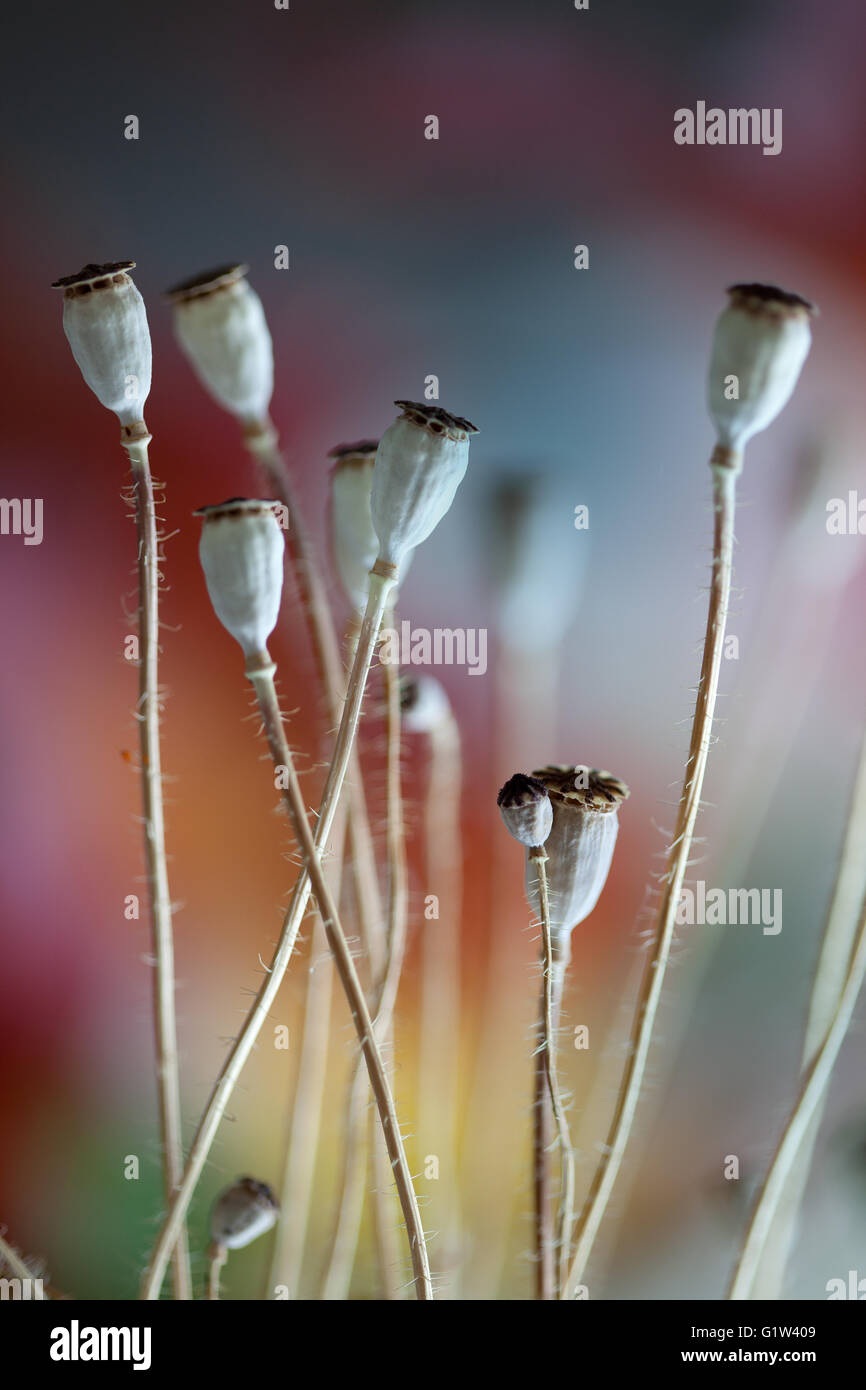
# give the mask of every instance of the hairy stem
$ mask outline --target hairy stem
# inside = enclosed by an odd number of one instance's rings
[[[313,929],[305,1002],[303,1031],[281,1188],[281,1207],[288,1215],[278,1223],[269,1276],[269,1297],[278,1285],[285,1285],[293,1298],[299,1297],[299,1287],[313,1191],[327,1072],[334,967],[321,920],[317,917]],[[333,854],[325,865],[329,883],[336,897],[339,870],[333,868]]]
[[[306,861],[297,878],[270,969],[222,1068],[201,1119],[188,1156],[181,1185],[165,1219],[142,1283],[142,1298],[156,1298],[164,1276],[166,1265],[228,1102],[282,983],[311,894],[311,864]],[[316,854],[325,853],[357,730],[371,660],[388,597],[396,576],[391,572],[373,570],[370,582],[370,595],[359,638],[337,740],[318,815],[315,843]]]
[[[153,995],[157,1086],[164,1194],[167,1207],[173,1202],[184,1170],[176,1019],[172,911],[167,872],[159,724],[159,551],[153,485],[148,458],[149,435],[140,435],[124,442],[132,469],[138,547],[139,639],[139,696],[136,716],[139,722],[145,858],[151,911],[154,988]],[[186,1233],[182,1225],[172,1255],[173,1290],[177,1299],[188,1300],[193,1297]]]
[[[388,1046],[405,952],[407,925],[408,889],[400,767],[401,730],[399,672],[396,664],[382,663],[386,699],[386,751],[387,846],[389,873],[388,927],[385,970],[374,991],[374,1024],[379,1045]],[[367,1168],[366,1132],[362,1123],[364,1091],[357,1088],[360,1058],[350,1083],[346,1132],[347,1138],[339,1209],[325,1285],[325,1297],[332,1299],[346,1298],[355,1256],[363,1203],[363,1174]],[[374,1155],[374,1226],[381,1278],[389,1300],[398,1297],[394,1263],[390,1253],[391,1202],[387,1186],[380,1181],[382,1160]]]
[[[287,769],[287,785],[284,794],[297,838],[305,859],[336,968],[352,1016],[367,1069],[406,1226],[418,1299],[432,1299],[432,1288],[424,1234],[392,1095],[376,1034],[352,958],[309,826],[306,809],[284,731],[274,684],[274,666],[270,663],[247,671],[256,693],[275,767]]]
[[[708,757],[722,657],[732,574],[736,477],[743,463],[741,454],[716,450],[711,460],[714,486],[714,537],[713,566],[704,649],[684,785],[668,860],[650,954],[641,984],[630,1042],[630,1049],[604,1151],[596,1169],[587,1199],[576,1226],[575,1251],[563,1295],[566,1299],[574,1298],[583,1280],[584,1273],[621,1166],[632,1129],[643,1082],[673,935],[676,912],[692,845]]]
[[[378,1034],[384,1047],[393,1046],[393,1017],[405,953],[408,923],[408,874],[401,776],[401,756],[402,734],[399,669],[396,663],[381,663],[385,698],[386,755],[386,841],[389,889],[388,906],[385,985],[379,1007],[387,1012],[387,1023]],[[398,1299],[400,1286],[393,1257],[393,1207],[389,1186],[382,1181],[384,1156],[380,1148],[373,1156],[377,1178],[374,1188],[374,1205],[380,1273],[387,1299]],[[388,625],[396,628],[395,612],[391,607]]]
[[[567,1275],[572,1230],[575,1184],[575,1164],[571,1138],[559,1087],[556,1060],[556,1040],[561,1006],[564,972],[558,971],[554,961],[546,864],[547,856],[543,847],[529,852],[537,872],[542,933],[542,979],[543,1054],[548,1091],[559,1142],[561,1170],[561,1186],[557,1222],[556,1246],[558,1253],[557,1293],[561,1295]]]
[[[553,1138],[550,1112],[547,1103],[547,1075],[543,1048],[539,1040],[534,1059],[532,1179],[533,1183],[534,1215],[535,1298],[548,1301],[553,1299],[555,1286],[554,1267],[554,1231],[551,1208],[551,1183],[548,1151]],[[542,991],[538,1031],[543,1036],[544,1026],[544,990]]]
[[[432,1223],[440,1232],[438,1268],[434,1258],[434,1273],[445,1276],[442,1296],[454,1299],[459,1295],[461,1274],[461,1227],[458,1142],[461,1000],[461,967],[462,845],[460,816],[462,779],[460,733],[451,709],[429,732],[430,762],[424,821],[427,894],[436,894],[439,917],[423,922],[419,1040],[418,1093],[425,1152],[432,1151],[440,1156],[439,1180],[431,1197]]]

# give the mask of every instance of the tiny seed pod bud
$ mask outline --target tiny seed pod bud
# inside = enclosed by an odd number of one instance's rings
[[[439,681],[426,675],[401,678],[401,693],[400,697],[402,726],[406,732],[428,734],[444,722],[452,712],[447,694]]]
[[[378,561],[399,571],[407,554],[430,535],[450,507],[468,464],[470,436],[479,431],[471,423],[436,406],[396,400],[403,413],[385,432],[380,442],[374,466],[371,499],[372,520],[379,542]]]
[[[128,428],[142,421],[144,408],[151,387],[152,359],[151,341],[144,302],[140,293],[127,272],[135,266],[134,260],[100,265],[89,263],[78,274],[58,279],[53,287],[64,288],[63,326],[74,357],[86,382],[103,405],[117,415],[122,426]]]
[[[228,631],[240,644],[248,660],[266,653],[268,639],[277,622],[283,581],[284,539],[274,509],[277,504],[273,501],[236,498],[197,510],[194,514],[203,518],[199,552],[209,594],[216,614]]]
[[[503,821],[510,834],[519,842],[528,848],[538,848],[547,842],[553,823],[553,809],[547,789],[541,781],[523,774],[514,774],[501,789],[497,798]]]
[[[175,334],[182,349],[204,387],[219,404],[234,415],[246,426],[258,425],[266,419],[273,391],[274,367],[272,342],[261,301],[246,279],[246,265],[229,265],[194,277],[170,289],[166,296],[173,306]]]
[[[611,864],[618,831],[618,809],[630,790],[617,778],[608,772],[580,766],[549,766],[533,772],[532,777],[546,789],[552,808],[552,827],[545,843],[554,947],[561,955],[567,951],[571,931],[592,912],[604,887]],[[538,886],[531,860],[527,867],[527,893],[533,907],[538,908]]]
[[[718,462],[725,463],[725,454],[739,456],[747,442],[776,418],[792,395],[811,344],[810,320],[816,309],[802,296],[761,284],[737,284],[728,289],[729,303],[716,322],[708,380],[708,407],[718,435]]]
[[[274,1226],[279,1214],[279,1206],[272,1191],[266,1184],[249,1177],[241,1177],[219,1194],[211,1210],[210,1223],[211,1237],[215,1245],[231,1250],[243,1248]]]

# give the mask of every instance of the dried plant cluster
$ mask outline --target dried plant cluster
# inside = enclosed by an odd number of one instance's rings
[[[400,1297],[394,1262],[407,1268],[416,1298],[458,1297],[474,1216],[461,1199],[459,1176],[461,912],[461,739],[457,720],[442,685],[425,673],[409,679],[390,664],[381,667],[386,716],[386,830],[377,855],[356,741],[383,620],[393,620],[399,587],[414,554],[455,504],[476,426],[436,405],[397,400],[398,414],[379,439],[333,448],[330,496],[331,561],[352,615],[340,633],[270,414],[274,380],[273,346],[262,303],[238,264],[193,277],[168,293],[178,342],[206,392],[235,421],[270,495],[216,500],[199,509],[201,569],[216,618],[239,645],[298,850],[300,864],[275,952],[184,1152],[175,1017],[171,908],[162,803],[158,645],[160,553],[144,411],[151,384],[151,345],[145,309],[126,262],[92,266],[62,280],[64,329],[83,377],[105,407],[117,415],[130,463],[138,534],[142,806],[153,939],[155,1048],[166,1211],[141,1281],[141,1298],[159,1299],[169,1270],[174,1298],[193,1298],[186,1216],[225,1111],[296,953],[299,932],[311,896],[329,967],[310,983],[283,1178],[277,1193],[256,1177],[241,1177],[221,1192],[211,1211],[207,1280],[197,1296],[218,1300],[228,1255],[276,1227],[271,1264],[262,1281],[265,1297],[295,1297],[306,1260],[316,1154],[324,1104],[331,978],[342,987],[357,1037],[357,1060],[345,1099],[345,1144],[320,1295],[348,1298],[360,1237],[365,1193],[371,1186],[382,1292]],[[587,1296],[586,1273],[633,1130],[708,762],[731,583],[735,490],[748,440],[771,424],[792,395],[810,347],[812,306],[800,296],[757,283],[734,286],[714,330],[707,397],[718,440],[710,458],[715,518],[707,629],[684,782],[616,1103],[593,1173],[579,1172],[556,1060],[573,932],[592,914],[609,878],[628,786],[616,775],[585,765],[545,765],[509,776],[497,798],[503,824],[524,850],[528,917],[540,927],[540,980],[532,1090],[533,1142],[525,1195],[532,1193],[536,1298],[565,1301]],[[729,1296],[744,1299],[771,1288],[776,1298],[826,1087],[866,969],[862,857],[866,760],[864,755],[803,1052],[803,1086],[756,1204]],[[418,1109],[436,1129],[444,1180],[431,1198],[437,1238],[426,1227],[393,1088],[394,1015],[410,921],[400,749],[416,736],[424,739],[429,765],[423,817],[425,869],[440,895],[443,920],[416,924],[422,936]],[[310,815],[287,738],[268,644],[281,615],[287,550],[334,729],[320,805]],[[32,1271],[11,1245],[0,1241],[0,1255],[11,1268]],[[537,729],[540,757],[552,732]]]

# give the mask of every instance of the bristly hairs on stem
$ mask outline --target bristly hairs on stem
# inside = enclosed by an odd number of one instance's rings
[[[121,442],[130,460],[138,537],[138,583],[139,697],[136,715],[139,723],[145,859],[151,908],[157,1084],[165,1202],[170,1207],[181,1178],[183,1162],[171,899],[167,874],[159,721],[159,544],[148,449],[151,438],[143,414],[151,383],[152,351],[144,301],[128,273],[136,263],[129,261],[100,265],[88,264],[77,274],[60,279],[54,284],[64,290],[63,326],[74,357],[86,381],[104,407],[116,413],[121,425]],[[192,1299],[192,1285],[185,1229],[181,1228],[172,1253],[174,1294],[180,1300]]]
[[[703,658],[685,775],[650,954],[639,993],[626,1064],[609,1133],[576,1229],[576,1248],[563,1298],[574,1298],[578,1292],[629,1141],[638,1104],[669,956],[678,903],[693,841],[711,739],[731,585],[736,479],[742,469],[745,444],[775,419],[792,394],[811,344],[810,317],[814,309],[805,299],[770,286],[743,283],[729,289],[729,302],[717,321],[712,346],[708,385],[708,406],[718,437],[710,459],[714,493],[714,531],[713,566]]]

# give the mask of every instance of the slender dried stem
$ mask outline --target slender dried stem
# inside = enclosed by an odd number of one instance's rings
[[[303,1030],[281,1188],[281,1208],[288,1216],[278,1222],[268,1282],[269,1292],[284,1284],[294,1298],[298,1298],[305,1242],[308,1230],[327,1073],[334,967],[321,920],[317,916],[313,929],[306,993]],[[336,898],[341,865],[331,853],[325,867],[329,884]],[[343,829],[339,813],[335,839],[343,839]]]
[[[742,1301],[750,1298],[755,1275],[775,1214],[798,1159],[798,1155],[823,1102],[836,1060],[848,1030],[866,975],[866,899],[864,899],[850,961],[840,995],[825,1037],[804,1077],[798,1099],[792,1111],[762,1187],[751,1219],[744,1246],[729,1292],[730,1300]]]
[[[123,442],[131,462],[138,543],[139,643],[139,693],[137,716],[139,722],[145,858],[151,909],[157,1088],[165,1202],[171,1206],[183,1173],[183,1154],[176,1018],[172,912],[166,857],[159,723],[159,551],[153,486],[149,463],[149,435]],[[187,1301],[193,1297],[186,1233],[182,1226],[171,1258],[175,1298]]]
[[[538,1025],[539,1041],[534,1055],[532,1176],[534,1215],[535,1298],[547,1301],[554,1299],[555,1285],[554,1254],[554,1229],[552,1216],[550,1168],[548,1151],[553,1140],[552,1116],[547,1103],[548,1095],[547,1071],[543,1041],[545,1030],[545,989],[542,985]]]
[[[496,1298],[503,1287],[509,1240],[521,1185],[516,1179],[524,1158],[503,1142],[498,1162],[491,1166],[489,1136],[503,1126],[503,1096],[490,1079],[525,1065],[525,1041],[513,1026],[511,991],[517,960],[519,918],[513,888],[513,848],[508,837],[499,835],[493,841],[489,883],[490,921],[499,927],[488,935],[485,989],[475,1005],[481,1017],[469,1065],[470,1085],[465,1114],[472,1119],[466,1134],[462,1167],[462,1187],[472,1194],[473,1239],[466,1252],[465,1289],[474,1298]],[[560,652],[531,653],[509,645],[503,639],[495,665],[494,758],[496,765],[533,766],[538,729],[553,730],[557,721],[557,688]],[[512,1130],[516,1130],[520,1112],[516,1111],[509,1117]]]
[[[630,1041],[630,1051],[607,1140],[576,1228],[575,1252],[562,1298],[570,1299],[576,1296],[617,1178],[631,1133],[642,1086],[671,946],[677,908],[691,849],[707,763],[722,658],[730,592],[733,550],[736,478],[742,464],[742,455],[730,454],[724,460],[717,449],[711,460],[714,484],[714,537],[713,568],[703,658],[684,784],[649,957],[641,985]]]
[[[311,864],[305,863],[296,881],[269,971],[223,1066],[199,1124],[187,1160],[181,1185],[164,1221],[142,1283],[142,1298],[155,1299],[164,1277],[166,1265],[230,1097],[282,983],[311,894]],[[358,726],[371,661],[388,595],[395,581],[394,573],[375,571],[371,573],[369,600],[361,628],[341,723],[318,815],[315,845],[317,854],[325,853]]]
[[[573,1148],[559,1085],[556,1060],[556,1040],[560,1017],[564,971],[558,970],[554,960],[545,849],[529,851],[537,872],[542,933],[542,979],[543,1053],[548,1090],[559,1141],[561,1172],[561,1187],[557,1221],[556,1247],[558,1251],[557,1291],[560,1296],[567,1277],[573,1220],[575,1184],[575,1165]]]
[[[421,1300],[432,1300],[432,1286],[423,1229],[387,1074],[378,1045],[377,1032],[371,1019],[334,900],[330,892],[307,819],[306,809],[285,736],[273,679],[275,667],[270,663],[257,669],[248,667],[248,675],[255,689],[275,767],[287,769],[284,793],[298,841],[304,856],[338,974],[353,1018],[377,1108],[405,1222],[415,1280],[417,1297]]]
[[[385,971],[374,992],[374,1022],[379,1045],[388,1046],[405,952],[408,914],[408,880],[400,768],[401,725],[398,665],[385,662],[381,666],[386,696],[386,764],[387,850],[389,870],[388,926]],[[358,1087],[359,1060],[350,1083],[346,1131],[347,1139],[341,1186],[341,1198],[323,1296],[330,1300],[346,1298],[355,1256],[363,1204],[363,1177],[368,1161],[363,1115],[364,1090]],[[388,1299],[400,1297],[389,1235],[392,1223],[390,1193],[381,1179],[381,1156],[374,1155],[374,1228],[381,1276]]]
[[[866,894],[866,746],[866,736],[862,742],[840,862],[812,990],[800,1075],[806,1077],[832,1024],[851,961],[861,908]],[[750,1283],[746,1273],[740,1282],[741,1297],[762,1300],[778,1300],[782,1293],[785,1270],[820,1128],[826,1097],[822,1094],[807,1125],[803,1127],[801,1140],[784,1185],[775,1187],[775,1209],[763,1218],[764,1242],[759,1250],[755,1239]]]
[[[270,1283],[297,1291],[305,1235],[308,1228],[314,1167],[326,1078],[326,1046],[333,965],[329,956],[308,980],[303,1038],[281,1189],[280,1216],[272,1258]],[[245,445],[261,467],[272,490],[289,512],[287,546],[329,714],[335,729],[340,724],[346,680],[338,638],[323,579],[273,423],[267,418],[245,432]],[[358,750],[352,748],[345,791],[348,845],[357,902],[359,935],[374,980],[382,967],[385,937],[383,912]],[[336,857],[332,852],[327,871],[339,901],[339,880]]]
[[[207,1301],[216,1301],[220,1300],[220,1278],[222,1270],[228,1260],[228,1249],[219,1243],[212,1243],[208,1250],[208,1262]]]
[[[385,697],[386,755],[386,847],[389,885],[385,985],[378,1009],[384,1008],[388,1016],[387,1023],[377,1034],[383,1047],[393,1046],[393,1016],[405,954],[408,923],[408,876],[401,774],[402,723],[401,719],[399,667],[396,663],[386,662],[381,664]],[[400,1297],[400,1282],[393,1257],[393,1205],[389,1185],[383,1183],[384,1153],[374,1148],[374,1168],[377,1178],[374,1188],[374,1206],[380,1274],[387,1298],[392,1301]],[[389,611],[388,626],[397,627],[393,606]],[[393,990],[393,998],[389,998],[388,990]]]
[[[434,1272],[444,1277],[442,1297],[456,1298],[460,1293],[461,1229],[458,1140],[461,1000],[461,961],[460,938],[462,891],[461,787],[462,783],[460,732],[450,709],[429,733],[430,757],[424,823],[427,894],[436,894],[439,917],[424,922],[421,939],[421,987],[419,1037],[418,1094],[425,1142],[440,1156],[439,1180],[431,1197],[432,1223],[440,1232],[438,1267],[434,1258]]]
[[[341,1301],[347,1298],[352,1274],[363,1208],[369,1153],[369,1134],[366,1111],[367,1086],[362,1068],[357,1063],[351,1075],[348,1097],[342,1171],[339,1188],[341,1194],[328,1263],[322,1286],[322,1299],[326,1301]]]
[[[383,1140],[381,1127],[374,1123],[375,1117],[371,1114],[369,1127],[369,1142],[374,1180],[373,1227],[376,1256],[384,1298],[388,1301],[401,1301],[403,1297],[402,1281],[399,1266],[399,1250],[388,1155]]]

